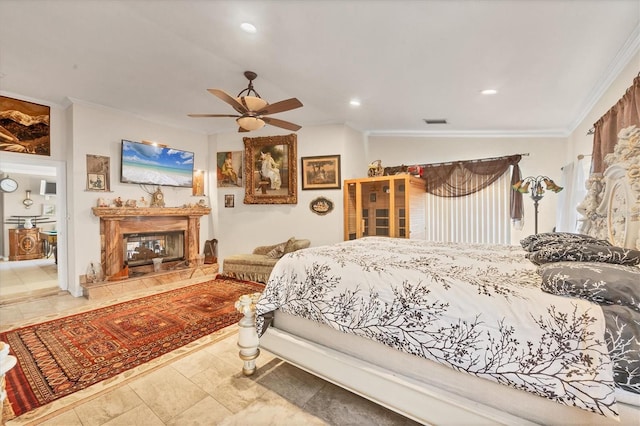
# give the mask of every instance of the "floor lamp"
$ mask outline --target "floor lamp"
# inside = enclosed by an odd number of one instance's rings
[[[553,180],[546,176],[539,176],[535,177],[531,176],[523,179],[514,184],[512,187],[519,192],[525,194],[529,192],[531,197],[534,202],[535,220],[535,234],[538,234],[538,209],[539,201],[543,198],[545,191],[543,188],[543,182],[547,189],[556,193],[560,192],[563,188],[557,185]]]

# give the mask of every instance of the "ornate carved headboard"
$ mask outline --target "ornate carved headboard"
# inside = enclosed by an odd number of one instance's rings
[[[632,126],[620,131],[614,151],[605,157],[607,168],[602,175],[592,175],[587,182],[587,195],[582,203],[578,206],[578,210],[584,217],[581,232],[603,239],[608,239],[613,245],[640,249],[640,128]]]

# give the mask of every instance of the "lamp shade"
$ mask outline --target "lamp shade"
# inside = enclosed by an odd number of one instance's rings
[[[263,127],[265,123],[262,119],[254,117],[241,117],[236,120],[238,125],[244,129],[248,131],[258,130]]]
[[[258,111],[264,108],[268,103],[259,97],[251,96],[243,96],[235,99],[239,102],[245,106],[251,111]]]

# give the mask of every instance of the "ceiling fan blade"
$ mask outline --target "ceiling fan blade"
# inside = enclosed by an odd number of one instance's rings
[[[265,123],[282,128],[289,130],[296,131],[298,130],[302,127],[293,123],[282,120],[269,117],[261,117],[261,118]]]
[[[240,117],[239,115],[219,114],[188,114],[189,117],[198,118],[218,117]]]
[[[277,113],[286,111],[301,107],[304,105],[296,98],[292,98],[285,100],[281,101],[268,105],[264,108],[256,112],[257,115],[265,115]]]
[[[216,96],[233,107],[236,111],[242,114],[248,112],[247,108],[246,108],[239,102],[233,97],[229,95],[225,92],[221,90],[217,89],[207,89],[210,93]]]

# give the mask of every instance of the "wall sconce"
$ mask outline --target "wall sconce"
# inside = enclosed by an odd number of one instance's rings
[[[545,176],[539,176],[535,177],[531,176],[523,179],[514,184],[512,188],[517,191],[524,194],[530,192],[531,197],[534,202],[535,214],[535,234],[538,234],[538,207],[539,201],[543,198],[545,191],[542,186],[543,182],[547,189],[556,193],[560,192],[563,188],[559,186],[551,179]]]

